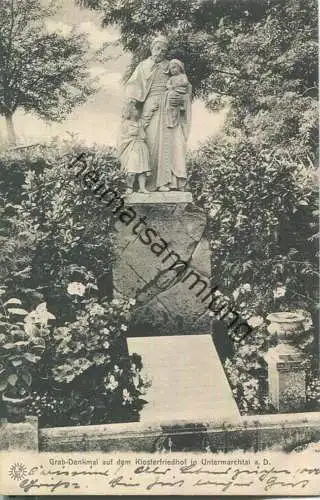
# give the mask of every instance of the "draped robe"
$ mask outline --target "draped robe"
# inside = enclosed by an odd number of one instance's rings
[[[185,160],[191,120],[191,85],[188,94],[185,98],[185,111],[180,111],[180,119],[174,128],[168,128],[166,121],[166,115],[168,103],[168,95],[167,82],[170,77],[168,67],[169,61],[165,60],[159,63],[154,62],[152,58],[148,58],[139,64],[127,83],[126,94],[129,99],[134,99],[142,104],[142,119],[147,122],[146,133],[146,141],[149,149],[151,174],[148,186],[149,190],[155,190],[161,186],[170,185],[174,174],[178,179],[186,179],[186,169]]]

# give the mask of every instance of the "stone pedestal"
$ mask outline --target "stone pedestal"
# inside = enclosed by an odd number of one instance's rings
[[[288,313],[287,312],[270,314],[267,318],[271,323],[268,328],[269,332],[278,336],[278,346],[269,349],[264,358],[268,366],[268,391],[269,397],[274,407],[280,412],[300,411],[304,407],[306,400],[306,365],[304,356],[302,351],[291,345],[296,331],[303,327],[304,316],[296,313]]]
[[[203,298],[210,292],[211,263],[209,244],[205,236],[206,215],[192,203],[191,193],[178,192],[158,193],[146,194],[135,193],[127,197],[115,225],[117,231],[116,242],[116,258],[113,269],[113,284],[115,292],[127,297],[136,299],[136,306],[129,335],[134,336],[192,334],[210,333],[210,318],[208,312],[209,300],[203,302]],[[183,282],[187,270],[192,274]]]
[[[34,451],[38,451],[38,421],[37,417],[30,416],[25,418],[25,421],[17,423],[13,423],[9,422],[5,419],[1,419],[0,426],[0,451],[6,450],[10,451],[14,450],[25,451],[23,450]]]
[[[192,203],[192,196],[191,192],[184,192],[176,191],[162,192],[156,191],[149,194],[135,192],[125,197],[125,201],[127,205],[131,205],[144,204],[148,205],[153,204],[161,204],[161,203],[166,205],[171,204],[188,203]]]
[[[268,366],[268,387],[269,397],[274,407],[280,412],[300,411],[306,403],[306,370],[303,364],[303,358],[300,352],[291,346],[285,344],[281,344],[268,350],[264,358]]]

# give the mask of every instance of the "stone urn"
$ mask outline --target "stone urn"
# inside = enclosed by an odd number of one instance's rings
[[[11,397],[3,393],[2,399],[6,406],[7,413],[7,417],[9,422],[20,422],[25,420],[26,412],[26,408],[31,399],[30,395],[28,393],[25,397],[17,398]]]
[[[278,335],[279,342],[287,344],[292,342],[296,333],[300,331],[305,329],[306,315],[299,311],[293,312],[286,312],[281,312],[273,313],[269,314],[266,319],[271,322],[270,323],[267,328],[269,333]]]

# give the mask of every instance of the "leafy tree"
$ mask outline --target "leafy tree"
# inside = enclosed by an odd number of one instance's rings
[[[80,4],[104,10],[104,25],[116,24],[120,30],[120,38],[124,49],[134,54],[130,72],[138,61],[147,55],[150,39],[158,31],[166,33],[170,40],[171,56],[180,57],[185,63],[187,73],[193,86],[195,95],[203,98],[212,110],[227,104],[232,104],[231,124],[244,132],[262,147],[289,148],[295,153],[304,150],[314,154],[317,142],[317,7],[316,0],[232,0],[129,0],[120,2],[92,0],[78,0]]]
[[[45,18],[54,12],[52,6],[44,8],[39,0],[2,0],[0,4],[0,115],[4,116],[6,120],[9,142],[14,143],[16,139],[13,122],[13,114],[19,107],[27,112],[33,112],[42,118],[50,120],[59,121],[72,111],[74,106],[84,101],[93,91],[88,75],[85,56],[87,47],[85,36],[73,33],[67,36],[62,36],[56,33],[48,33],[45,28]]]

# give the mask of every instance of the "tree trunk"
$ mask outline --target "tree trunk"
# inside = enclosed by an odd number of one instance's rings
[[[13,119],[13,113],[9,114],[6,114],[5,116],[7,129],[7,133],[8,141],[10,145],[15,145],[16,143],[16,136],[14,128]]]

